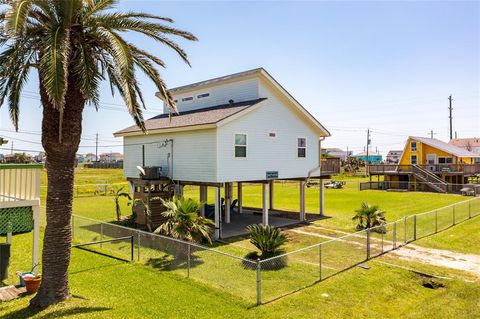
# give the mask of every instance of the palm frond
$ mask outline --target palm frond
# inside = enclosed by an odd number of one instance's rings
[[[19,35],[24,31],[25,27],[27,21],[28,13],[33,3],[29,0],[18,0],[13,2],[12,0],[10,9],[6,13],[4,26],[6,31],[11,37],[15,37]]]

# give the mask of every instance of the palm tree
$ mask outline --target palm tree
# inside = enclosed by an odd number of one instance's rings
[[[31,71],[35,69],[38,73],[40,98],[43,108],[42,133],[42,144],[47,156],[46,168],[48,179],[48,192],[46,202],[46,225],[43,246],[43,281],[38,293],[30,304],[41,308],[69,297],[68,271],[71,242],[71,221],[75,159],[82,132],[82,114],[86,103],[99,107],[99,85],[104,79],[109,82],[112,93],[118,91],[136,124],[145,132],[142,111],[145,107],[137,78],[137,72],[141,71],[152,81],[171,110],[175,108],[174,100],[168,92],[157,67],[165,67],[164,61],[124,39],[123,32],[134,32],[156,41],[174,50],[188,64],[186,53],[168,36],[176,36],[189,40],[197,40],[191,33],[171,27],[172,19],[147,13],[119,12],[113,9],[118,0],[4,0],[0,20],[1,24],[0,43],[3,47],[0,53],[0,106],[6,98],[13,126],[18,130],[19,109],[21,93]]]
[[[352,219],[358,222],[357,227],[356,225],[357,230],[367,229],[373,227],[382,225],[386,223],[385,211],[379,209],[378,205],[371,205],[363,201],[359,210],[355,210],[356,214]]]
[[[204,217],[198,215],[202,203],[190,198],[186,199],[182,198],[179,199],[175,197],[172,201],[167,201],[160,199],[166,209],[161,215],[166,218],[166,221],[154,231],[157,233],[192,242],[199,242],[205,240],[211,243],[211,230],[210,226],[215,224],[212,221]]]
[[[123,186],[119,188],[116,188],[113,190],[116,213],[117,221],[120,221],[121,217],[120,198],[123,197],[124,197],[131,201],[132,199],[129,193],[127,192],[123,192],[124,186]],[[127,204],[130,205],[130,202]]]
[[[280,228],[273,227],[269,225],[258,224],[255,224],[247,226],[247,230],[249,237],[250,241],[261,253],[260,258],[264,259],[272,257],[283,252],[281,246],[287,242],[287,238],[285,234],[281,232]],[[258,257],[256,253],[252,253],[254,254],[249,254],[250,258]]]

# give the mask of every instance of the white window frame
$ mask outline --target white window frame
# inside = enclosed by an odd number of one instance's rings
[[[245,132],[235,132],[233,135],[233,158],[237,160],[244,160],[248,158],[248,134]],[[245,145],[237,145],[236,142],[236,135],[245,135],[246,141]],[[236,154],[236,148],[237,146],[242,147],[244,146],[245,148],[245,157],[237,157]]]
[[[205,100],[210,98],[211,97],[211,93],[209,92],[203,92],[205,93],[200,93],[195,95],[195,98],[198,100]],[[203,94],[208,94],[208,96],[201,97],[201,95],[205,95]]]
[[[418,141],[411,141],[410,144],[410,151],[413,152],[417,152],[418,147],[417,142]],[[415,143],[415,149],[413,149],[413,145],[411,144]]]
[[[410,157],[410,164],[413,165],[418,165],[418,156],[415,154],[411,154]],[[412,163],[412,158],[415,157],[415,162],[417,163]]]
[[[306,136],[297,136],[296,141],[295,139],[296,147],[296,157],[299,159],[306,159],[307,157],[307,155],[308,141]],[[298,153],[298,151],[300,148],[304,148],[305,150],[305,155],[304,157],[300,157]],[[298,146],[299,140],[300,139],[304,139],[305,141],[305,146],[303,147]]]
[[[181,103],[193,103],[195,99],[195,96],[185,96],[180,99]],[[185,101],[183,100],[187,98],[192,98],[191,100],[187,100]]]

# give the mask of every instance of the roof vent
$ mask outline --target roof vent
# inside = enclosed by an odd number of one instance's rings
[[[234,101],[235,100],[231,99],[228,101],[230,106],[233,106],[234,102]]]

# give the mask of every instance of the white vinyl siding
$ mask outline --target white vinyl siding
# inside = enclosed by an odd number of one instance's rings
[[[268,97],[258,108],[218,128],[218,182],[259,180],[266,179],[266,171],[278,171],[279,178],[307,177],[309,170],[318,167],[319,162],[318,141],[319,137],[314,130],[289,107],[274,94],[265,88],[260,87],[260,97]],[[238,132],[243,132],[248,135],[247,158],[240,161],[234,160],[228,154],[234,154],[234,144],[231,137]],[[305,137],[307,152],[305,158],[297,158],[297,137]],[[276,132],[276,138],[269,137],[269,132]]]
[[[258,91],[258,79],[253,78],[232,83],[229,83],[209,88],[208,89],[204,88],[181,93],[172,92],[174,99],[178,100],[177,107],[179,112],[188,111],[224,104],[228,104],[230,99],[237,102],[252,100],[259,98]],[[190,97],[194,97],[193,100],[181,102],[183,98],[187,98]],[[208,97],[198,97],[206,93],[210,93]],[[164,112],[168,112],[168,109],[164,106]]]
[[[163,134],[152,134],[141,136],[124,137],[124,166],[125,176],[130,177],[138,177],[139,175],[136,165],[142,166],[142,144],[145,145],[145,166],[160,166],[163,168],[168,168],[168,155],[171,151],[170,143],[164,148],[161,143],[167,139],[173,139],[173,171],[174,179],[179,180],[206,182],[216,181],[216,138],[215,129],[203,130],[179,132]]]

